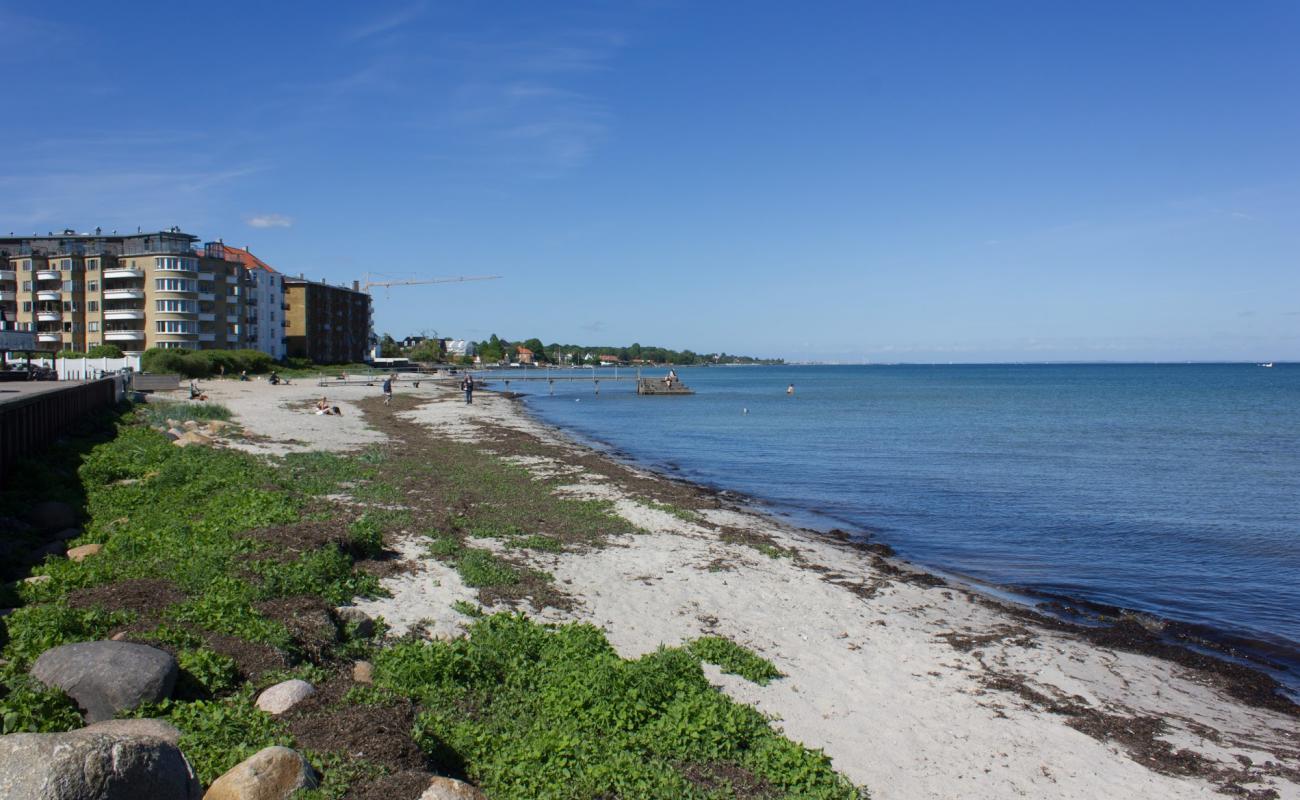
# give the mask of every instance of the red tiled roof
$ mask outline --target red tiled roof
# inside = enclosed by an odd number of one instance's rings
[[[248,268],[259,268],[264,269],[272,273],[277,273],[277,271],[269,265],[249,252],[248,250],[227,245],[223,245],[224,251],[226,256],[226,260],[238,262]]]

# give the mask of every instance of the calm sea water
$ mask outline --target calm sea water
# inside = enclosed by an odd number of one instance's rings
[[[678,369],[680,377],[698,393],[690,397],[636,397],[630,383],[604,383],[596,397],[590,384],[557,384],[552,397],[545,383],[511,385],[530,393],[527,403],[543,419],[663,472],[759,498],[815,527],[837,526],[870,531],[909,560],[997,587],[1039,592],[1140,611],[1267,643],[1294,667],[1300,650],[1300,364],[1267,369],[1249,365],[983,365],[778,367]],[[1294,669],[1285,682],[1300,683]]]

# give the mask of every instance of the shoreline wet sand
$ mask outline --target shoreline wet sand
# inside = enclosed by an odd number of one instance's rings
[[[719,673],[709,675],[727,694],[776,718],[788,736],[826,751],[838,769],[879,797],[1093,797],[1192,797],[1224,792],[1257,797],[1300,797],[1300,756],[1295,709],[1271,691],[1259,672],[1167,653],[1131,626],[1096,634],[1001,603],[888,558],[881,546],[801,531],[709,491],[633,468],[546,429],[506,399],[485,393],[467,408],[455,393],[430,386],[401,393],[390,409],[368,387],[341,387],[333,392],[362,429],[339,431],[303,424],[293,396],[320,393],[315,386],[288,392],[261,384],[217,383],[212,393],[262,438],[245,446],[274,454],[295,438],[299,448],[353,448],[386,441],[419,451],[425,436],[470,443],[562,494],[604,500],[639,530],[591,550],[559,553],[509,550],[489,537],[478,542],[553,577],[556,595],[502,600],[498,607],[516,607],[547,621],[583,620],[601,626],[621,655],[631,656],[714,631],[770,659],[787,677],[761,688]],[[425,555],[415,533],[401,551],[415,562],[414,570],[387,579],[395,597],[362,606],[385,616],[396,629],[446,634],[459,624],[449,604],[476,595],[445,566]]]

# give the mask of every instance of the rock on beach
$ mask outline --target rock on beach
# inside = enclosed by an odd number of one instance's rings
[[[301,789],[314,788],[318,785],[314,771],[302,755],[292,749],[274,745],[260,751],[231,769],[214,781],[203,796],[203,800],[285,800]]]
[[[0,737],[0,797],[31,800],[199,800],[202,790],[190,766],[174,744],[155,736],[136,736],[83,729],[66,733],[20,733]]]
[[[460,781],[448,777],[436,776],[431,779],[430,785],[420,796],[417,800],[486,800],[486,795],[475,787]]]
[[[153,647],[132,643],[112,641],[98,641],[62,645],[46,651],[38,657],[31,670],[32,676],[46,685],[62,689],[84,710],[86,720],[91,723],[112,719],[118,711],[131,709],[145,702],[154,702],[170,696],[178,674],[178,664],[172,656]]]
[[[292,679],[274,685],[264,690],[256,700],[256,707],[272,715],[280,715],[301,701],[315,694],[316,690],[310,683],[299,679]]]

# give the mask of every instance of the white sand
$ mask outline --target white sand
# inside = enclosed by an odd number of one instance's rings
[[[611,481],[553,458],[514,458],[537,476],[564,476],[566,494],[612,499],[618,513],[648,533],[619,537],[611,546],[590,552],[531,555],[577,600],[575,611],[546,610],[537,616],[551,621],[584,620],[602,627],[621,655],[632,657],[708,633],[724,635],[770,659],[787,676],[762,688],[709,667],[709,675],[726,693],[771,715],[788,736],[832,756],[835,767],[881,800],[932,798],[1181,798],[1218,796],[1219,785],[1203,778],[1171,777],[1140,765],[1119,743],[1100,741],[1067,725],[1068,718],[1033,707],[1017,693],[984,687],[996,675],[1021,680],[1035,693],[1120,716],[1158,716],[1171,726],[1163,738],[1232,770],[1273,761],[1293,771],[1290,779],[1255,767],[1236,778],[1248,789],[1272,788],[1280,798],[1300,798],[1300,737],[1294,717],[1244,706],[1197,674],[1160,659],[1103,649],[1073,637],[1027,624],[955,587],[926,587],[891,579],[872,567],[870,556],[828,539],[789,529],[773,519],[739,509],[709,512],[708,521],[765,533],[799,552],[802,560],[769,557],[746,545],[721,541],[715,529],[650,507]],[[443,635],[466,621],[448,607],[456,600],[474,597],[450,569],[425,557],[422,571],[386,581],[394,596],[362,605],[402,630],[415,627]],[[431,400],[407,416],[440,434],[471,442],[484,439],[483,422],[493,431],[530,433],[579,453],[577,448],[500,397],[478,392],[472,407],[446,391],[429,390]],[[284,410],[285,391],[271,409],[258,393],[282,391],[280,387],[236,385],[238,391],[214,390],[214,398],[230,404],[245,425],[272,438],[292,438],[309,447],[351,448],[375,441],[375,432],[348,418],[317,418],[336,427],[321,429]],[[965,653],[954,648],[940,634],[1003,635]],[[328,395],[344,400],[367,393],[351,387]],[[422,558],[418,541],[403,544],[407,557]],[[864,597],[850,589],[853,585],[879,587]]]

